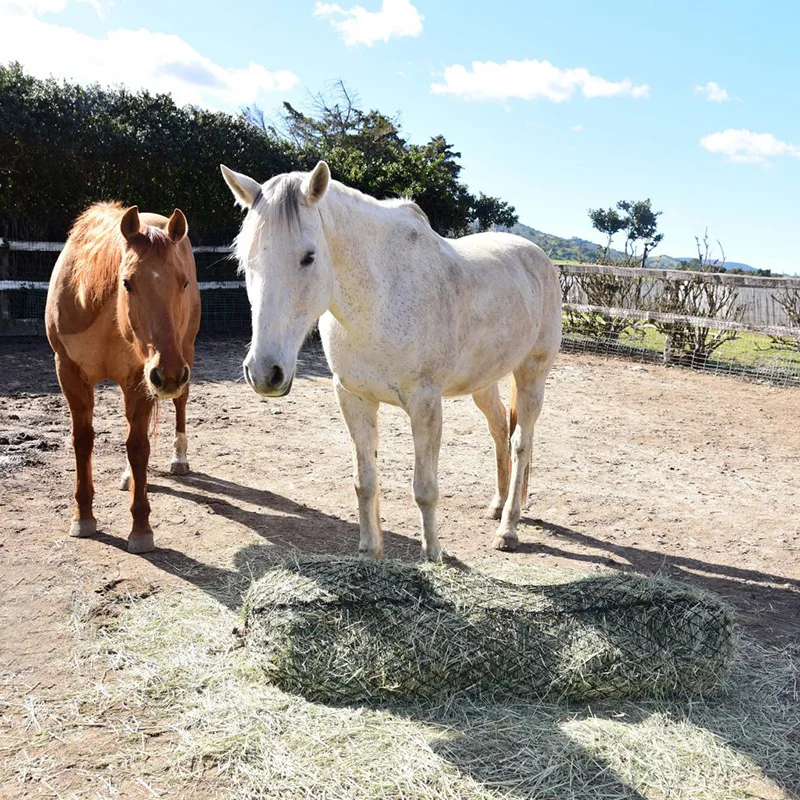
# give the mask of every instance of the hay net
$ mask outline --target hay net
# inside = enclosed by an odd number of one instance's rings
[[[440,565],[307,557],[276,565],[251,587],[245,602],[246,641],[272,682],[315,701],[344,702],[438,696],[459,692],[537,697],[553,694],[572,699],[713,692],[727,673],[735,645],[735,626],[731,610],[714,597],[662,579],[616,573],[552,585],[528,586],[509,583],[477,573]]]

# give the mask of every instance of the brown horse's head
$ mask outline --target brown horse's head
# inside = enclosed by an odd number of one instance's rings
[[[143,362],[145,383],[152,394],[162,398],[173,398],[179,396],[190,379],[190,370],[183,353],[182,340],[188,324],[191,311],[191,293],[187,291],[195,276],[191,265],[192,253],[186,237],[188,226],[184,214],[176,207],[165,228],[141,224],[138,208],[134,206],[126,211],[120,222],[120,229],[126,243],[120,273],[117,306],[119,326],[124,336],[137,351]]]

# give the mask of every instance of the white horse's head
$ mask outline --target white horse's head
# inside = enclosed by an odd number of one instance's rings
[[[330,255],[324,238],[318,204],[328,190],[330,175],[327,163],[320,161],[311,173],[292,173],[276,176],[262,186],[251,178],[221,165],[223,176],[239,204],[249,210],[236,241],[237,256],[245,276],[248,295],[252,310],[252,342],[243,366],[245,379],[257,393],[268,396],[283,396],[290,391],[296,367],[298,352],[315,321],[327,310],[333,291],[333,274]]]

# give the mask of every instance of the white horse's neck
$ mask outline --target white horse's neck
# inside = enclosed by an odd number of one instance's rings
[[[392,222],[391,216],[405,213],[399,208],[381,203],[333,181],[320,206],[324,234],[330,252],[334,274],[334,289],[330,310],[334,317],[347,329],[353,331],[361,327],[374,309],[374,300],[386,278],[386,260],[391,238],[396,234],[397,224]]]

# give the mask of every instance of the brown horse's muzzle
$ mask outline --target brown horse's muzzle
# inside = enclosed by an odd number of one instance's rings
[[[190,379],[191,373],[190,367],[185,362],[169,367],[163,364],[157,363],[157,359],[153,359],[145,365],[144,373],[146,382],[152,394],[163,399],[177,398],[184,390]]]

